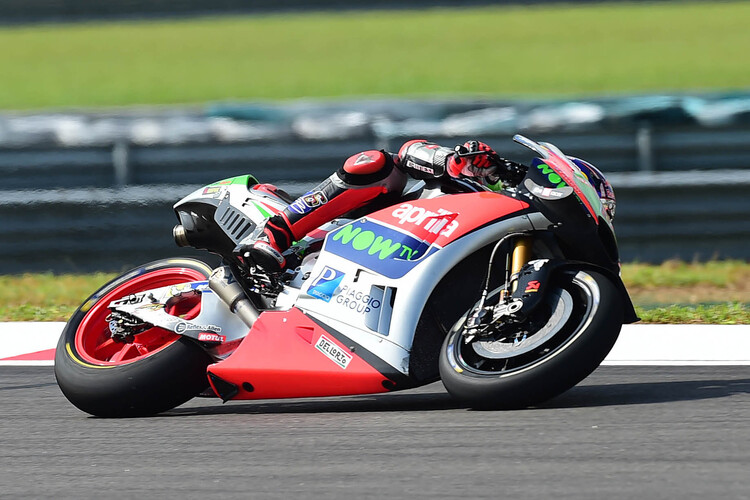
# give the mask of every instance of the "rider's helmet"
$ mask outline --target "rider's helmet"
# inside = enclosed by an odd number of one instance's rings
[[[615,217],[616,200],[613,188],[603,175],[601,171],[591,164],[579,158],[569,157],[580,169],[586,176],[599,195],[601,201],[603,205],[605,213],[611,221]]]

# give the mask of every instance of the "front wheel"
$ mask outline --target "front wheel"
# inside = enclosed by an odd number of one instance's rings
[[[95,416],[120,417],[150,415],[173,408],[192,398],[208,386],[206,368],[211,360],[207,353],[193,341],[158,327],[152,327],[138,333],[126,341],[116,341],[111,335],[107,319],[110,311],[108,305],[114,300],[146,290],[194,281],[204,281],[210,276],[211,268],[202,262],[192,259],[164,259],[136,268],[109,282],[87,299],[72,316],[64,328],[56,350],[55,361],[55,374],[59,387],[70,402],[80,409]],[[165,307],[167,313],[189,320],[200,313],[200,296],[192,295]]]
[[[622,299],[619,292],[610,279],[601,273],[587,270],[567,270],[558,274],[550,284],[543,300],[524,322],[500,325],[488,335],[467,342],[463,333],[469,310],[451,329],[442,346],[439,363],[440,376],[449,393],[472,407],[487,409],[506,409],[527,407],[549,399],[571,388],[595,370],[610,351],[619,334],[623,319]],[[501,290],[496,290],[489,298],[497,297]]]

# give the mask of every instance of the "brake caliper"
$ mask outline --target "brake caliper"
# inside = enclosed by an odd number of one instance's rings
[[[499,303],[493,306],[485,306],[481,304],[469,315],[464,327],[464,338],[467,343],[476,338],[488,337],[497,335],[498,328],[506,324],[523,322],[529,314],[540,302],[551,271],[554,266],[548,266],[549,259],[540,259],[527,262],[512,282],[506,284],[506,288],[514,289],[511,294],[502,293]]]
[[[516,320],[520,321],[526,318],[533,309],[540,303],[544,293],[545,288],[549,281],[550,273],[554,265],[549,265],[550,259],[539,259],[528,262],[519,272],[514,291],[511,295],[511,300],[516,300],[521,301],[522,306],[513,312],[513,316]]]
[[[123,343],[133,343],[135,335],[147,330],[151,326],[138,318],[129,314],[117,311],[113,311],[106,317],[112,339],[116,342]]]

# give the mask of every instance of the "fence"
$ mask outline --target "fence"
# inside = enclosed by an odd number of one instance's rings
[[[205,184],[224,177],[250,172],[269,182],[314,182],[326,176],[349,155],[366,149],[381,148],[393,151],[412,136],[371,136],[341,140],[306,141],[295,139],[230,144],[215,142],[205,142],[174,145],[140,146],[119,142],[111,146],[67,148],[14,148],[0,149],[0,176],[5,190],[58,189],[88,187],[122,187],[130,185],[175,184]],[[750,124],[709,129],[683,126],[656,129],[649,125],[628,129],[612,131],[552,133],[534,132],[532,138],[556,144],[565,152],[589,160],[607,173],[735,169],[750,169]],[[505,156],[518,161],[529,161],[528,151],[514,144],[509,135],[482,134],[477,137],[491,144]],[[429,138],[448,145],[467,138],[433,134]]]
[[[176,146],[135,147],[119,144],[112,148],[72,148],[36,151],[0,150],[0,171],[6,188],[0,194],[0,273],[52,270],[61,271],[117,270],[156,258],[174,255],[206,255],[177,248],[172,241],[171,228],[177,221],[170,206],[197,187],[219,179],[250,172],[263,181],[275,183],[295,195],[327,175],[349,154],[374,147],[398,148],[402,137],[374,137],[334,141],[231,144],[206,143]],[[568,153],[588,159],[608,173],[618,195],[617,229],[623,260],[660,261],[670,258],[705,259],[716,257],[750,258],[750,128],[738,126],[708,130],[686,127],[637,128],[615,132],[535,134],[533,138],[552,142]],[[519,162],[531,159],[526,149],[512,146],[509,137],[482,137]],[[433,137],[448,145],[463,138]]]

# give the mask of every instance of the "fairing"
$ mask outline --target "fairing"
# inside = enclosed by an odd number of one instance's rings
[[[328,396],[385,391],[408,386],[409,354],[417,322],[431,291],[447,271],[472,252],[496,239],[498,232],[533,229],[530,218],[523,214],[529,204],[503,195],[490,192],[413,201],[385,209],[351,223],[328,234],[323,249],[292,307],[285,311],[264,312],[238,350],[229,358],[210,367],[209,372],[229,386],[239,388],[231,399],[250,399],[272,397]],[[321,348],[321,342],[335,351],[333,356]],[[347,360],[345,367],[332,358]],[[252,390],[241,389],[246,381]]]
[[[462,194],[437,198],[407,202],[381,210],[341,228],[326,239],[324,250],[353,262],[363,268],[394,279],[403,277],[424,260],[448,244],[483,225],[528,207],[527,203],[497,193],[485,192]]]
[[[396,370],[381,368],[386,374],[380,372],[372,365],[385,364],[376,360],[365,361],[356,346],[349,340],[320,325],[297,309],[293,308],[287,312],[264,312],[239,348],[225,361],[212,365],[208,369],[209,379],[218,395],[225,393],[224,385],[234,386],[237,392],[230,399],[258,399],[304,397],[374,393],[387,391],[396,387],[391,378],[399,379]],[[216,381],[217,376],[225,384],[219,385]]]
[[[188,245],[201,249],[205,249],[223,256],[230,255],[238,243],[252,234],[268,218],[284,209],[289,201],[288,195],[270,184],[259,184],[251,174],[223,180],[197,190],[175,204],[174,209],[178,219],[184,241],[177,243],[183,246]]]
[[[537,168],[543,171],[550,181],[552,175],[557,176],[557,180],[552,182],[556,189],[570,187],[591,216],[597,225],[603,217],[603,208],[598,194],[585,175],[578,166],[555,146],[548,143],[537,143],[517,134],[513,140],[540,154],[542,162],[536,161],[532,164],[532,168]],[[550,167],[548,172],[544,170],[545,166]]]

